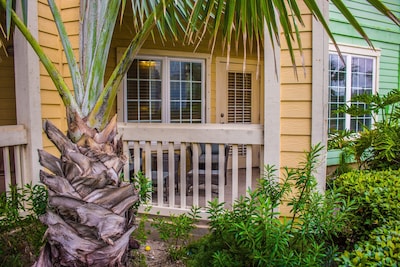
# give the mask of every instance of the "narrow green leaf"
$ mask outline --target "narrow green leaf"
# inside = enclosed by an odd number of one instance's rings
[[[49,5],[51,10],[58,30],[60,35],[60,37],[64,50],[68,64],[71,75],[74,90],[75,94],[75,98],[77,102],[80,107],[82,105],[83,93],[83,81],[80,72],[78,64],[75,59],[72,47],[70,42],[60,14],[54,0],[48,0]]]
[[[103,82],[107,59],[114,29],[117,17],[119,12],[120,2],[119,0],[105,0],[101,1],[98,1],[98,9],[90,13],[92,15],[83,19],[92,20],[97,33],[97,34],[86,43],[87,48],[86,51],[89,49],[93,50],[92,55],[91,62],[84,62],[89,65],[87,68],[88,73],[86,73],[85,93],[84,101],[82,107],[84,114],[88,114],[95,104],[103,89]]]
[[[396,25],[400,25],[400,21],[399,18],[385,6],[384,3],[378,0],[367,0],[368,2],[380,12],[387,17],[393,21]]]
[[[343,0],[332,0],[332,2],[342,14],[348,21],[351,26],[361,35],[368,44],[369,46],[373,48],[374,47],[371,41],[363,29],[355,18],[350,11],[344,4],[342,1]],[[314,11],[317,12],[317,11],[314,7]],[[312,2],[314,1],[309,1]]]
[[[11,31],[11,14],[13,1],[11,0],[7,0],[5,8],[6,10],[6,25],[7,39],[9,39]]]
[[[15,25],[20,31],[38,56],[54,83],[63,101],[64,105],[74,112],[81,116],[82,115],[80,109],[77,104],[68,87],[60,73],[57,70],[57,69],[50,59],[45,53],[42,48],[37,41],[33,36],[27,27],[13,10],[11,8],[10,13],[11,18]],[[0,4],[6,9],[6,0],[0,0]]]
[[[27,24],[28,18],[27,2],[28,3],[27,1],[29,0],[21,0],[21,8],[23,17],[23,21],[26,25]]]
[[[312,13],[315,18],[320,22],[328,35],[330,39],[333,43],[341,59],[343,60],[343,57],[340,50],[338,45],[324,17],[317,4],[314,0],[304,0],[304,2]],[[332,0],[332,2],[335,1],[337,0]]]
[[[88,125],[101,130],[107,124],[109,116],[113,111],[113,101],[115,100],[118,88],[124,76],[127,72],[139,50],[155,26],[157,22],[153,17],[159,18],[162,12],[164,12],[164,7],[162,3],[157,5],[153,12],[146,20],[138,33],[134,37],[118,63],[97,100],[93,108],[88,116]],[[166,4],[169,5],[174,1],[172,0],[167,0]]]

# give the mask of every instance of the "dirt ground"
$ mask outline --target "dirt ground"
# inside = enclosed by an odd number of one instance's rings
[[[135,252],[134,250],[133,255],[136,255],[136,257],[130,261],[136,262],[131,266],[137,266],[160,267],[182,267],[186,266],[180,261],[176,262],[172,261],[169,256],[167,246],[164,242],[156,240],[147,240],[145,245],[141,245],[139,249]],[[137,253],[141,253],[142,265],[138,262]],[[150,247],[150,250],[148,251],[145,250],[146,245]],[[145,263],[146,265],[142,264]]]

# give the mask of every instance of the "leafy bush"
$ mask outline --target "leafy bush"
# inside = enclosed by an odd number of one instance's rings
[[[346,154],[354,154],[361,168],[377,169],[381,170],[390,168],[393,169],[400,169],[400,89],[394,89],[386,95],[382,96],[378,94],[374,95],[365,94],[356,96],[351,99],[350,105],[344,106],[337,111],[347,113],[353,116],[360,116],[369,115],[374,121],[374,126],[371,130],[366,125],[362,125],[363,129],[357,137],[348,142],[341,142],[347,138],[342,138],[343,134],[338,134],[328,142],[328,147],[337,146],[339,143],[347,149]],[[352,134],[344,132],[345,135]],[[358,105],[362,103],[366,105]]]
[[[144,175],[141,171],[140,171],[136,173],[131,176],[130,181],[133,184],[135,189],[138,190],[139,196],[139,201],[135,202],[133,209],[136,214],[140,205],[145,204],[147,204],[151,199],[152,187],[151,180]]]
[[[209,203],[208,209],[211,233],[188,247],[190,258],[187,262],[188,266],[332,266],[338,248],[335,244],[347,227],[351,210],[351,202],[346,201],[340,194],[334,193],[323,195],[317,191],[314,173],[321,146],[315,146],[307,155],[306,160],[296,169],[286,169],[284,177],[281,182],[275,174],[276,170],[271,167],[267,166],[265,176],[259,180],[258,188],[235,201],[231,210],[224,209],[224,204],[213,201]],[[281,205],[288,201],[293,217],[281,219],[277,208]]]
[[[185,213],[178,215],[171,214],[168,219],[163,217],[155,217],[151,224],[157,231],[161,240],[165,241],[169,246],[169,252],[172,259],[175,260],[182,258],[186,252],[186,246],[189,244],[191,231],[196,228],[196,224],[200,218],[199,214],[201,209],[197,207],[192,207],[189,213]]]
[[[0,266],[27,266],[33,263],[43,243],[43,237],[46,227],[38,220],[38,216],[44,213],[47,205],[47,191],[43,185],[33,185],[28,184],[23,188],[18,188],[15,186],[11,186],[11,191],[0,194]]]
[[[394,221],[373,230],[369,236],[368,240],[359,242],[355,245],[355,249],[351,252],[345,251],[338,260],[342,266],[396,266],[400,261],[400,221]]]
[[[372,230],[385,224],[391,221],[400,221],[400,210],[399,206],[400,200],[400,170],[388,170],[384,171],[355,171],[343,174],[335,180],[335,191],[354,201],[356,208],[353,218],[351,222],[351,227],[353,232],[351,238],[353,242],[366,238]]]

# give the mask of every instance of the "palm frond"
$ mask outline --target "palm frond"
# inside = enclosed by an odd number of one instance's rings
[[[104,85],[104,76],[109,50],[111,44],[112,36],[119,11],[121,2],[120,0],[100,0],[98,1],[87,1],[83,7],[83,19],[86,23],[84,25],[83,31],[81,35],[81,57],[84,86],[84,93],[82,101],[82,109],[84,114],[88,114],[90,112],[101,93]]]
[[[81,115],[81,111],[63,78],[55,66],[50,59],[43,50],[39,43],[31,33],[24,22],[20,19],[13,9],[9,9],[7,5],[9,0],[0,0],[1,5],[7,12],[11,18],[14,24],[20,31],[24,36],[38,56],[43,65],[46,69],[54,83],[63,101],[64,105],[70,109],[74,113]]]
[[[392,20],[396,25],[400,25],[400,21],[399,18],[394,15],[393,12],[388,9],[381,1],[377,0],[367,0],[369,3],[385,16]]]
[[[208,30],[212,40],[211,45],[211,53],[213,53],[217,39],[222,38],[226,50],[226,54],[229,62],[233,42],[238,50],[240,42],[244,51],[244,57],[247,58],[247,50],[252,51],[253,47],[257,46],[257,54],[262,53],[260,48],[264,41],[264,25],[271,40],[275,39],[279,47],[281,43],[280,37],[282,32],[288,48],[293,66],[296,66],[294,53],[294,49],[297,48],[302,51],[299,25],[304,25],[299,6],[297,1],[271,0],[264,1],[248,0],[236,0],[232,1],[216,0],[211,4],[206,0],[199,0],[195,2],[186,33],[186,39],[188,43],[197,43],[203,40],[204,32]]]
[[[350,11],[343,2],[342,0],[332,0],[332,2],[336,7],[348,21],[353,28],[363,37],[370,47],[373,47],[373,45],[371,41],[368,37],[367,35],[356,19]]]
[[[160,2],[153,10],[153,12],[147,15],[145,14],[146,18],[143,22],[139,32],[134,37],[122,56],[119,62],[112,73],[103,90],[97,100],[87,119],[88,125],[101,129],[107,124],[109,116],[113,111],[113,104],[120,84],[125,74],[128,70],[139,50],[148,37],[156,26],[159,19],[174,20],[174,19],[178,20],[181,18],[177,12],[173,13],[170,10],[177,7],[172,6],[173,0],[165,0],[164,2]],[[167,16],[165,14],[175,14],[178,17]],[[175,28],[167,28],[172,32],[178,30]],[[175,23],[167,23],[164,25],[172,25]]]
[[[71,75],[75,96],[78,105],[82,108],[83,89],[83,83],[81,75],[78,64],[75,58],[72,47],[70,42],[60,14],[54,0],[48,0],[48,2],[54,18],[65,53]]]

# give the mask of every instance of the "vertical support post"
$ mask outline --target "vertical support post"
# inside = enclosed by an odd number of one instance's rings
[[[312,121],[311,144],[314,145],[320,143],[325,146],[321,153],[319,161],[319,165],[316,170],[317,186],[319,191],[324,192],[326,185],[326,157],[327,133],[328,91],[328,75],[327,70],[328,66],[329,46],[329,39],[323,27],[320,22],[313,18],[312,23],[312,48]],[[329,2],[322,0],[318,0],[317,2],[326,19],[328,20],[329,10]]]
[[[270,39],[267,27],[264,27],[265,44],[264,45],[264,75],[265,79],[264,90],[264,154],[264,164],[274,165],[279,171],[280,165],[280,91],[280,54],[279,47],[275,39]],[[278,51],[273,50],[275,46]],[[263,169],[263,166],[259,167]]]
[[[24,164],[26,168],[24,173],[26,182],[32,181],[33,185],[39,182],[39,171],[41,168],[39,162],[38,149],[43,149],[42,132],[40,86],[40,72],[39,59],[33,50],[17,28],[14,34],[14,57],[15,79],[15,85],[17,104],[16,102],[17,116],[17,123],[24,125],[27,130],[27,136],[28,142],[24,154],[26,155]],[[38,34],[38,26],[37,1],[27,1],[27,7],[29,11],[28,22],[28,27],[33,35],[37,38]],[[21,10],[16,11],[21,15]]]

